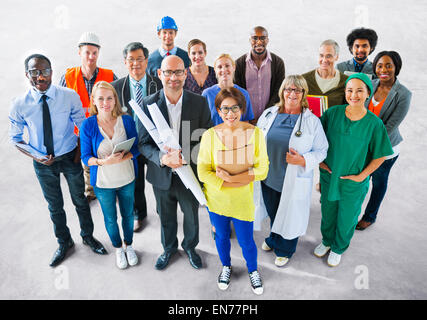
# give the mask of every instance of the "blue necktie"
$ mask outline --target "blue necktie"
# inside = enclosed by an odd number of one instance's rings
[[[141,108],[143,108],[142,107],[143,101],[142,103],[143,97],[143,89],[142,85],[138,82],[136,84],[135,97],[136,101]],[[135,123],[137,123],[138,119],[138,118],[135,112],[133,114]],[[137,130],[138,132],[138,129]]]
[[[143,93],[143,89],[141,84],[138,81],[136,84],[136,88],[135,95],[136,101],[141,108],[142,108]]]
[[[44,144],[48,153],[46,154],[54,156],[54,150],[53,135],[52,126],[49,108],[46,100],[47,96],[46,95],[42,95],[42,99],[43,101],[42,105],[43,117],[43,124]]]

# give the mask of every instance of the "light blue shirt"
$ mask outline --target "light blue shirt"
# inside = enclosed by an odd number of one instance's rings
[[[161,47],[160,46],[159,51],[159,52],[162,57],[166,57],[164,56],[166,55],[168,51],[166,50]],[[177,51],[177,47],[176,46],[171,50],[169,50],[170,54],[172,55],[176,55]]]
[[[136,86],[138,82],[142,86],[142,90],[143,96],[144,98],[147,94],[146,83],[146,75],[144,75],[144,76],[141,80],[137,81],[130,76],[129,77],[131,85],[130,87],[130,91],[131,99],[135,100],[136,102]]]
[[[301,114],[296,114],[278,113],[266,136],[267,150],[268,157],[270,161],[269,166],[268,176],[263,182],[272,189],[278,192],[282,192],[287,166],[286,158],[286,154],[289,150],[289,143],[292,133],[300,115]]]
[[[131,99],[136,101],[136,86],[139,82],[142,87],[142,93],[143,97],[146,97],[147,95],[146,82],[146,75],[144,75],[144,77],[139,81],[137,81],[130,76],[129,75],[130,83],[130,93]],[[134,120],[136,124],[138,120],[138,118],[135,112],[134,115]]]
[[[55,156],[59,156],[67,153],[73,150],[77,144],[77,137],[74,133],[74,124],[79,128],[82,123],[85,119],[85,115],[79,95],[73,90],[53,85],[51,85],[46,93],[51,118]],[[29,138],[28,145],[39,152],[47,155],[45,145],[44,147],[43,122],[42,93],[38,92],[35,88],[31,88],[24,96],[15,99],[12,103],[9,115],[10,124],[9,135],[9,140],[13,144],[24,140],[23,136],[25,127],[27,128]]]

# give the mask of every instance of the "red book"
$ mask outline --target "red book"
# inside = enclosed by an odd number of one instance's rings
[[[313,95],[307,95],[307,99],[309,106],[309,108],[313,114],[320,118],[325,110],[327,109],[327,97],[325,96],[317,95],[319,96]]]

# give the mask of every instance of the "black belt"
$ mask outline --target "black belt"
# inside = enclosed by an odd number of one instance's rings
[[[72,155],[76,151],[77,147],[77,145],[73,150],[65,154],[55,157],[54,158],[55,162],[58,161],[60,161]]]

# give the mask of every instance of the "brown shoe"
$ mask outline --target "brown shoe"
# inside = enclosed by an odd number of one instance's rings
[[[356,230],[363,230],[370,226],[372,223],[373,222],[369,222],[367,221],[362,220],[360,221],[359,221],[356,227]]]

